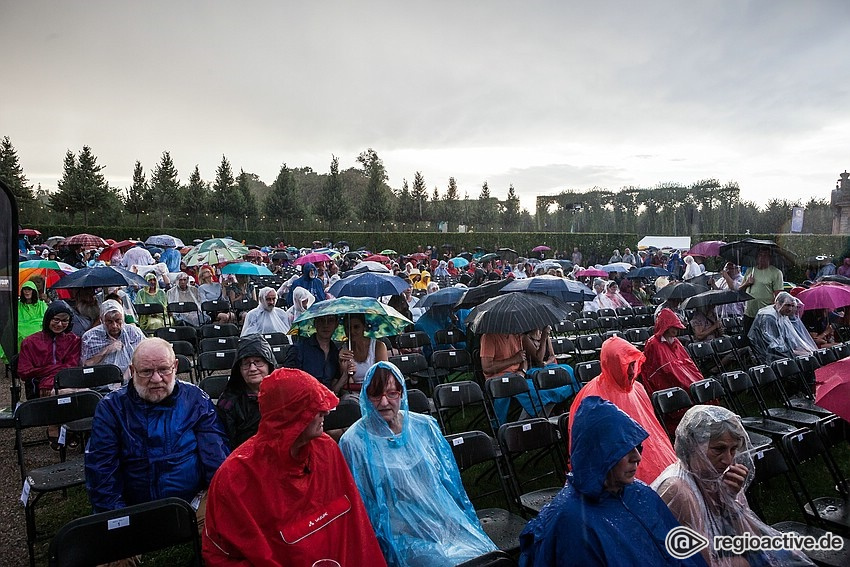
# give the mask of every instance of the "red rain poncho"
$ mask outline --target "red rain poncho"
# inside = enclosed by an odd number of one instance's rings
[[[679,340],[675,337],[669,342],[662,340],[663,335],[672,327],[683,329],[683,325],[676,314],[671,310],[666,308],[661,310],[655,324],[654,335],[648,339],[644,348],[645,361],[642,366],[641,373],[642,381],[649,396],[656,391],[677,386],[688,392],[691,383],[703,379],[702,375]]]
[[[332,393],[308,373],[282,367],[263,380],[259,397],[261,420],[257,434],[234,451],[218,470],[210,486],[203,538],[203,555],[206,566],[308,566],[323,558],[333,559],[343,566],[372,565],[379,567],[385,563],[370,521],[346,463],[336,443],[326,433],[308,442],[296,460],[290,454],[290,447],[318,413],[335,407],[338,401]]]
[[[636,474],[637,478],[649,484],[668,466],[677,460],[668,437],[655,416],[650,400],[642,384],[629,379],[628,368],[632,362],[636,362],[635,376],[639,375],[644,359],[643,354],[630,343],[619,337],[612,337],[603,343],[600,358],[602,372],[579,391],[570,408],[570,414],[574,415],[584,398],[588,396],[597,396],[610,401],[636,421],[646,430],[649,436],[643,443],[642,460]],[[572,439],[572,423],[570,423],[570,438]]]

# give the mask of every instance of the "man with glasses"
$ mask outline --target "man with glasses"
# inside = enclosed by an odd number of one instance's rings
[[[214,474],[229,453],[228,441],[210,398],[195,385],[176,380],[177,361],[170,343],[158,338],[147,338],[142,341],[134,352],[130,368],[132,377],[129,384],[105,397],[98,405],[93,419],[91,437],[85,453],[86,488],[95,513],[173,496],[182,498],[198,509],[199,527],[203,525],[205,509],[205,492]]]

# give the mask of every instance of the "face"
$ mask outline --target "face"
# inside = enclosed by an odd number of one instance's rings
[[[110,311],[103,317],[103,323],[110,337],[115,338],[120,336],[124,323],[124,317],[119,311]]]
[[[319,411],[316,415],[308,424],[296,440],[296,444],[306,443],[316,438],[320,437],[323,433],[323,425],[324,417],[329,413],[326,411]]]
[[[326,340],[330,339],[338,325],[339,322],[336,316],[326,316],[317,318],[314,321],[317,337],[323,340]]]
[[[793,315],[796,311],[796,304],[792,301],[786,301],[780,306],[779,310],[779,314],[787,317]]]
[[[401,390],[394,378],[389,380],[382,394],[378,397],[369,396],[370,400],[375,408],[381,416],[388,424],[392,424],[396,421],[400,407],[401,399]]]
[[[609,285],[607,288],[608,295],[609,294],[614,294],[618,290],[618,286],[615,284],[613,285]]]
[[[675,327],[670,327],[664,332],[663,336],[667,339],[669,340],[678,336],[679,332],[679,329]]]
[[[353,337],[357,337],[362,336],[365,329],[365,325],[360,319],[356,318],[350,318],[348,322],[348,327],[350,331],[350,335]]]
[[[710,441],[707,450],[707,456],[712,465],[718,473],[722,473],[727,467],[734,463],[735,457],[737,453],[740,441],[729,432],[725,432],[724,434]]]
[[[146,280],[148,283],[150,291],[151,290],[155,289],[157,283],[155,278],[150,278]]]
[[[770,264],[771,254],[769,250],[759,250],[757,257],[757,264],[760,269],[764,269]]]
[[[49,322],[49,328],[53,334],[60,334],[66,331],[70,322],[71,318],[69,314],[65,313],[59,313],[52,318]]]
[[[149,403],[159,403],[173,392],[177,362],[172,351],[167,346],[159,344],[138,346],[131,366],[134,387],[141,398]]]
[[[640,445],[632,450],[617,462],[614,466],[608,473],[604,482],[604,487],[606,491],[616,493],[634,481],[637,468],[641,460],[641,454],[642,446]]]
[[[268,375],[270,370],[269,365],[262,357],[256,356],[249,356],[240,360],[240,366],[241,374],[247,386],[252,389],[258,389],[263,379]]]
[[[203,283],[207,283],[211,282],[212,278],[211,272],[205,271],[200,274],[200,281]]]
[[[25,300],[30,301],[32,298],[34,292],[35,291],[28,287],[24,287],[23,289],[22,287],[22,294]]]
[[[277,299],[277,295],[275,291],[270,291],[272,292],[267,293],[264,299],[267,308],[271,309],[275,306]]]
[[[188,287],[188,278],[186,277],[182,277],[178,278],[178,286],[180,290],[185,291]]]

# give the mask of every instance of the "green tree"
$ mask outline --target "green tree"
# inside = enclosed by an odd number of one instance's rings
[[[479,230],[482,229],[486,230],[493,225],[494,225],[498,215],[498,200],[493,198],[490,193],[488,182],[484,181],[479,195],[474,214],[474,221],[479,225]]]
[[[411,195],[416,208],[416,219],[420,221],[424,220],[427,211],[428,197],[428,193],[425,180],[423,174],[418,171],[415,174]]]
[[[211,193],[207,182],[202,179],[197,163],[195,167],[190,175],[187,184],[181,193],[180,206],[180,210],[181,214],[192,218],[192,227],[196,229],[198,218],[208,213],[210,209]]]
[[[280,229],[300,223],[306,215],[306,211],[299,193],[294,174],[284,162],[279,172],[264,203],[264,210],[269,218],[278,220]]]
[[[72,207],[77,191],[77,165],[76,158],[73,152],[67,150],[64,158],[63,167],[63,174],[57,184],[57,191],[50,196],[49,201],[49,206],[55,211],[61,214],[69,214],[72,220],[77,211]]]
[[[178,178],[178,172],[168,151],[164,151],[160,161],[152,172],[150,183],[150,196],[149,201],[152,209],[159,219],[159,227],[164,228],[166,218],[172,211],[177,212],[175,205],[178,201],[180,190],[180,184]]]
[[[69,214],[73,217],[77,213],[83,213],[84,225],[88,225],[89,213],[116,209],[118,196],[117,192],[110,188],[101,172],[105,167],[97,164],[97,159],[92,152],[90,146],[84,146],[76,158],[70,150],[66,153],[63,171],[63,175],[58,184],[58,192],[50,199],[50,206],[56,210]]]
[[[8,136],[5,136],[0,143],[0,178],[7,184],[14,195],[19,205],[24,206],[31,204],[35,199],[35,195],[32,187],[29,183],[19,162],[17,153]]]
[[[135,164],[132,180],[132,184],[127,192],[127,196],[125,200],[125,207],[126,211],[136,216],[136,225],[138,226],[140,222],[140,215],[144,213],[148,205],[149,188],[141,162],[137,160]]]
[[[326,179],[321,193],[322,197],[319,203],[316,211],[318,215],[323,221],[329,225],[333,220],[348,219],[349,208],[345,198],[344,189],[340,178],[339,169],[339,157],[332,156],[329,175]]]
[[[443,200],[443,218],[450,224],[457,222],[460,216],[459,203],[459,194],[457,185],[454,177],[449,177],[447,190]]]
[[[211,213],[217,217],[220,216],[225,219],[229,218],[233,219],[243,208],[242,200],[242,194],[238,191],[230,163],[223,154],[222,160],[216,172],[216,177],[213,187],[212,209]]]
[[[430,206],[428,211],[429,213],[429,219],[433,222],[439,222],[443,220],[443,211],[441,205],[441,200],[437,186],[435,186],[433,192]]]
[[[244,221],[244,229],[248,231],[248,219],[255,219],[258,215],[258,209],[256,200],[250,189],[251,181],[258,180],[254,174],[247,174],[244,170],[240,170],[240,174],[237,179],[237,187],[241,197],[241,208],[238,212]]]
[[[410,190],[407,179],[403,179],[402,186],[397,195],[397,199],[396,220],[400,223],[406,223],[410,221],[411,217],[415,217],[416,204]]]
[[[363,173],[369,179],[364,196],[361,200],[359,210],[360,218],[368,223],[374,223],[377,228],[381,228],[384,222],[391,217],[391,209],[390,192],[385,183],[387,176],[383,163],[374,150],[370,148],[358,156],[357,160],[363,167]]]
[[[511,231],[516,229],[520,222],[520,202],[518,197],[512,184],[510,184],[502,215],[502,224],[505,229]]]

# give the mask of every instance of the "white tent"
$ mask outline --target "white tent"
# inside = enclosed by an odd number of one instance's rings
[[[638,250],[644,250],[650,247],[661,249],[690,250],[691,246],[691,237],[659,236],[646,236],[638,242]]]

